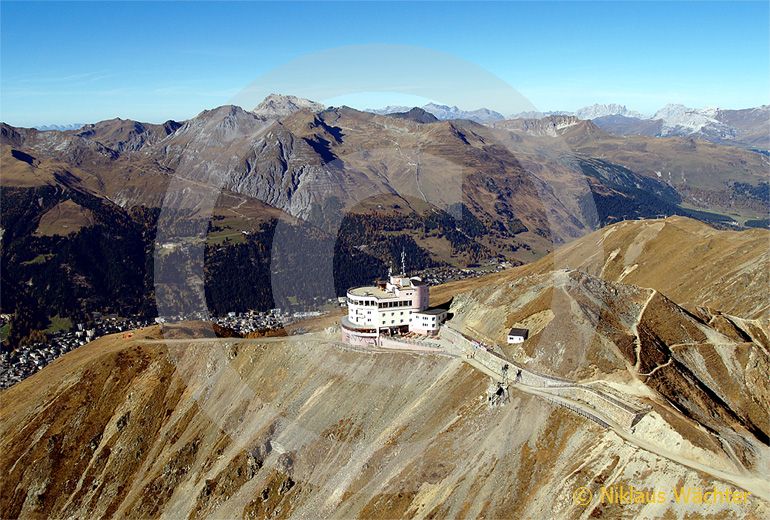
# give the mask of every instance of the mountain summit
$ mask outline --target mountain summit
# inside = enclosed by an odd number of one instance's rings
[[[291,95],[282,95],[273,93],[269,95],[256,107],[251,111],[255,114],[267,118],[282,118],[304,109],[314,112],[320,111],[326,108],[323,104],[310,100]]]

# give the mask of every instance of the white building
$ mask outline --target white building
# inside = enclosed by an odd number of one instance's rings
[[[428,309],[429,287],[418,276],[410,277],[405,274],[389,276],[387,281],[377,282],[372,286],[359,287],[348,290],[347,295],[348,314],[341,321],[343,339],[349,342],[374,344],[380,335],[394,335],[409,332],[424,334],[435,334],[446,319],[447,313],[446,309]]]
[[[507,338],[507,343],[510,344],[523,343],[527,339],[528,335],[528,329],[516,328],[512,328],[509,332]]]
[[[437,333],[441,325],[446,321],[448,310],[440,308],[430,308],[422,311],[414,312],[410,316],[409,331],[428,335],[432,335]]]

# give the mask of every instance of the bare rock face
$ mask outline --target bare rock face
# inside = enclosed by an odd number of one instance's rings
[[[239,205],[244,197],[255,199],[334,234],[346,214],[377,214],[369,227],[383,227],[389,209],[397,208],[401,222],[388,223],[403,239],[414,240],[434,229],[436,219],[443,221],[428,254],[433,262],[457,265],[500,257],[526,263],[593,229],[613,221],[689,212],[678,205],[683,200],[739,203],[754,212],[764,209],[764,201],[757,198],[766,169],[762,156],[745,150],[692,140],[662,139],[633,142],[607,135],[592,123],[561,114],[538,120],[499,120],[487,126],[465,119],[436,120],[426,110],[418,109],[402,118],[377,115],[344,107],[325,109],[319,104],[291,96],[271,95],[252,112],[228,105],[205,111],[187,121],[158,125],[118,119],[91,124],[74,131],[41,131],[3,126],[0,133],[3,187],[51,185],[88,192],[125,208],[182,206],[195,211],[220,190],[239,195],[225,199]]]
[[[445,289],[452,293],[453,323],[468,334],[502,345],[509,327],[526,327],[530,333],[525,344],[504,346],[508,358],[541,373],[594,383],[606,383],[647,401],[653,408],[657,432],[670,431],[661,437],[643,424],[649,437],[681,438],[680,446],[691,445],[682,456],[733,464],[755,476],[766,472],[770,442],[770,418],[763,403],[770,401],[770,358],[768,352],[767,294],[757,286],[741,284],[740,279],[765,280],[768,262],[765,231],[721,232],[687,219],[677,218],[647,222],[626,222],[611,226],[564,246],[553,255],[532,264],[495,275],[483,283],[461,282]],[[670,249],[698,252],[695,256],[664,253]],[[687,303],[687,310],[668,298],[667,294]],[[554,264],[574,267],[552,271]],[[730,313],[713,309],[722,306]]]
[[[537,119],[516,119],[497,122],[493,126],[521,132],[533,136],[546,136],[555,137],[560,136],[568,129],[578,126],[589,127],[593,127],[594,131],[599,131],[590,121],[585,121],[576,116],[570,115],[553,115]]]
[[[181,123],[171,120],[161,124],[150,124],[117,118],[112,120],[102,121],[98,123],[85,125],[72,133],[80,137],[98,141],[120,153],[137,151],[148,145],[156,143],[174,132],[180,127]]]
[[[323,158],[318,155],[309,141],[290,132],[283,123],[261,117],[235,106],[230,106],[204,112],[187,122],[172,136],[163,143],[160,159],[166,167],[174,170],[182,178],[199,183],[210,190],[225,189],[244,194],[299,217],[307,217],[314,204],[319,204],[329,196],[339,195],[344,186],[341,169],[327,167]]]
[[[770,363],[765,346],[750,340],[742,325],[737,325],[730,338],[697,316],[688,312],[655,290],[601,280],[579,271],[561,270],[551,273],[517,277],[508,284],[498,283],[458,294],[453,300],[454,324],[471,334],[502,345],[507,330],[513,326],[527,326],[531,333],[523,346],[510,345],[503,347],[510,358],[538,372],[572,380],[593,381],[610,381],[625,388],[624,392],[650,399],[664,416],[680,416],[670,423],[694,443],[715,446],[722,442],[741,455],[742,464],[759,471],[764,466],[770,440],[770,417],[760,404],[770,399],[767,384],[755,385],[757,379],[770,378]],[[701,426],[720,436],[704,436],[696,430]]]

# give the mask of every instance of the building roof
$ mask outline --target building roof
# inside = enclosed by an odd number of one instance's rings
[[[528,335],[528,329],[518,328],[511,328],[508,334],[510,336],[518,336],[525,337],[525,339]]]
[[[375,297],[379,299],[386,299],[397,298],[394,293],[388,292],[378,287],[374,286],[364,286],[351,289],[347,292],[351,295],[361,297]]]
[[[408,278],[401,276],[391,276],[389,282],[377,282],[372,286],[365,286],[349,289],[348,293],[353,296],[362,297],[373,297],[381,300],[394,299],[399,299],[405,297],[409,297],[409,294],[413,292],[416,287],[426,285],[425,283],[416,278]],[[397,296],[396,291],[403,293]]]

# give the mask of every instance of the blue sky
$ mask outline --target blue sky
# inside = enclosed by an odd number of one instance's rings
[[[697,107],[716,106],[739,108],[770,103],[769,2],[601,3],[574,2],[434,3],[337,3],[189,2],[143,3],[7,2],[0,3],[0,119],[16,125],[89,122],[118,116],[152,122],[190,117],[204,109],[232,102],[244,88],[255,82],[272,91],[276,68],[308,66],[306,75],[294,73],[303,87],[312,86],[316,77],[336,71],[334,48],[389,44],[418,49],[398,55],[411,62],[405,71],[420,70],[421,62],[437,52],[498,78],[540,110],[573,109],[597,102],[618,102],[643,112],[652,112],[669,101]],[[402,85],[429,81],[428,76],[411,73],[378,89],[371,83],[359,86],[368,90],[332,96],[333,88],[322,101],[364,107],[403,102],[410,104],[425,99]],[[436,90],[435,101],[477,103],[505,112],[507,105],[500,96],[458,96]],[[339,84],[357,75],[349,63],[336,80]],[[315,55],[331,50],[323,60],[316,60]]]

